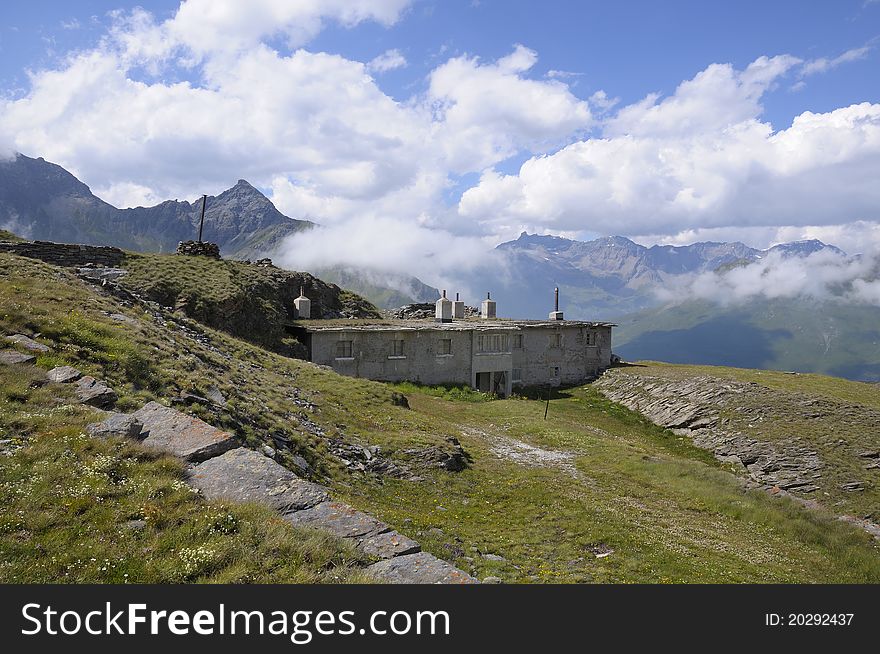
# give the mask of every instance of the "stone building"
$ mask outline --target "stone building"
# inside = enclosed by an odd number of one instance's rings
[[[481,391],[507,397],[516,386],[577,385],[595,377],[611,364],[611,323],[563,320],[558,308],[547,321],[506,320],[495,318],[495,301],[488,299],[483,301],[482,318],[453,319],[452,303],[445,295],[437,301],[437,320],[388,320],[380,322],[344,321],[301,321],[296,328],[297,334],[308,350],[311,362],[331,367],[341,374],[383,381],[409,381],[429,385],[445,384],[468,385]]]

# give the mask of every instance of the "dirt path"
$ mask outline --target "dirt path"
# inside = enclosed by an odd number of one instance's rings
[[[475,427],[462,428],[462,433],[466,436],[480,438],[488,444],[492,453],[499,458],[509,460],[526,467],[556,468],[565,472],[574,478],[585,481],[584,475],[577,468],[575,464],[578,453],[562,450],[550,450],[531,445],[502,434],[490,433]]]

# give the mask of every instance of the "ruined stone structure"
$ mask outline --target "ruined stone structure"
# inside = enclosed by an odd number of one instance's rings
[[[76,244],[68,244],[40,241],[0,241],[0,251],[20,256],[36,259],[55,265],[66,267],[74,267],[92,264],[109,267],[119,266],[125,257],[124,251],[118,248],[106,246],[96,246]]]
[[[181,241],[177,247],[176,254],[180,255],[197,256],[204,256],[216,259],[220,259],[220,248],[218,244],[214,243],[199,241]]]
[[[481,391],[507,397],[516,386],[576,385],[595,377],[611,365],[611,323],[561,320],[523,321],[496,319],[495,302],[488,298],[483,301],[482,318],[454,319],[451,301],[444,296],[437,301],[436,320],[392,320],[379,323],[302,323],[297,330],[300,340],[305,344],[312,362],[331,367],[341,374],[383,381],[409,381],[429,385],[449,384],[468,385]]]

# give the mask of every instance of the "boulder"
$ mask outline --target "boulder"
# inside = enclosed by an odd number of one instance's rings
[[[172,454],[192,462],[203,461],[238,447],[239,443],[233,435],[216,428],[199,419],[154,402],[150,402],[132,415],[143,424],[141,435],[146,446]]]
[[[49,370],[47,374],[49,381],[57,383],[69,383],[77,380],[83,375],[80,371],[70,366],[60,366]]]
[[[0,352],[0,363],[10,365],[15,365],[32,364],[36,361],[36,357],[28,354],[24,354],[14,350],[4,350]]]
[[[50,351],[49,347],[21,334],[17,334],[5,337],[6,341],[13,343],[31,352],[38,353],[44,353]]]
[[[477,579],[457,568],[451,564],[425,552],[419,552],[379,561],[366,569],[378,578],[391,583],[400,584],[470,584],[479,583]]]
[[[254,502],[266,505],[282,514],[310,508],[329,499],[329,495],[324,487],[302,479],[281,465],[251,449],[238,448],[206,461],[194,467],[191,472],[190,483],[201,491],[206,498],[211,500],[218,499],[242,502]]]
[[[369,556],[380,559],[385,559],[420,552],[421,548],[417,542],[393,530],[362,538],[358,543],[358,548]]]
[[[135,439],[139,437],[143,425],[137,418],[132,415],[119,413],[113,413],[108,418],[101,422],[91,424],[86,427],[87,433],[96,438],[107,438],[114,437]]]
[[[370,536],[390,531],[390,527],[377,519],[350,506],[341,502],[326,501],[308,509],[287,515],[285,519],[295,526],[310,527],[329,532],[339,537],[364,539]]]
[[[103,382],[90,376],[82,376],[76,383],[76,395],[80,402],[85,404],[104,409],[112,407],[118,399],[116,393]]]

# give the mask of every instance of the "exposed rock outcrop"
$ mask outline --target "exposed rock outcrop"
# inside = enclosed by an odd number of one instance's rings
[[[86,404],[103,409],[107,409],[113,406],[118,398],[116,393],[102,381],[100,381],[90,376],[84,376],[75,381],[75,393],[78,399],[81,403]]]
[[[144,425],[140,433],[144,446],[168,452],[191,462],[203,461],[240,446],[233,434],[218,429],[201,420],[155,402],[150,402],[132,415]]]

